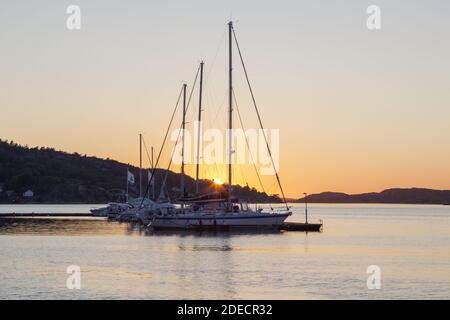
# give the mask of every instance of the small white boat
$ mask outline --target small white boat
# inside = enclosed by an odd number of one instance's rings
[[[131,207],[130,204],[126,203],[108,203],[107,207],[95,208],[91,209],[90,212],[94,215],[92,216],[101,217],[108,217],[112,218],[117,216],[119,214],[127,210]]]
[[[147,198],[137,198],[130,201],[130,208],[126,210],[117,216],[117,220],[122,221],[134,221],[139,222],[147,226],[151,221],[155,212],[166,212],[165,210],[169,210],[175,209],[175,205],[168,202],[156,202],[151,200]]]

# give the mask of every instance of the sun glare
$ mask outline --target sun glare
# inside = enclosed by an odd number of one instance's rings
[[[213,179],[213,182],[217,185],[223,185],[223,182],[219,179]]]

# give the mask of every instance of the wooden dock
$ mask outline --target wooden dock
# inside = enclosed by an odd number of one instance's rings
[[[93,217],[93,213],[37,213],[31,212],[33,213],[0,213],[0,218],[25,217]]]

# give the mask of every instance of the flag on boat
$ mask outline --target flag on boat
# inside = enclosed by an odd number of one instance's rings
[[[133,174],[128,170],[127,171],[127,182],[132,185],[134,185],[135,182],[135,178]]]

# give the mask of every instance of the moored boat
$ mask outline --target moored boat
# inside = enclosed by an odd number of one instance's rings
[[[131,201],[132,205],[131,207],[117,216],[117,220],[122,221],[128,221],[139,222],[147,226],[151,221],[155,213],[160,212],[164,212],[167,210],[175,209],[175,205],[168,202],[159,202],[153,201],[147,198],[136,198]]]
[[[183,98],[183,119],[181,127],[182,137],[181,185],[180,189],[181,197],[178,201],[181,205],[181,209],[173,209],[156,212],[155,211],[150,226],[155,229],[179,229],[224,230],[236,228],[258,229],[267,228],[280,229],[284,222],[292,213],[286,201],[279,177],[273,160],[272,155],[253,94],[233,27],[233,22],[228,22],[229,44],[229,56],[228,115],[229,119],[228,124],[228,178],[226,190],[204,195],[198,195],[198,187],[199,143],[197,147],[197,167],[196,174],[197,186],[196,190],[197,196],[192,198],[186,198],[186,193],[184,179],[184,159],[186,103],[186,84],[183,84],[182,94]],[[245,73],[259,122],[272,163],[277,182],[280,189],[285,207],[279,211],[258,209],[254,210],[250,209],[248,205],[241,203],[236,199],[232,199],[232,156],[234,152],[232,148],[232,138],[233,101],[234,93],[232,79],[232,55],[233,39],[235,41]],[[203,62],[200,63],[200,78],[199,122],[201,118],[202,85]]]
[[[127,210],[131,207],[130,204],[126,203],[107,203],[109,204],[105,207],[97,208],[90,209],[90,212],[94,215],[92,216],[101,217],[108,217],[113,218],[120,214],[121,213]]]
[[[205,230],[228,230],[237,228],[254,229],[278,229],[282,226],[284,222],[292,213],[284,208],[277,211],[260,208],[252,209],[248,204],[239,202],[238,199],[231,199],[228,192],[217,192],[186,199],[180,199],[183,204],[183,208],[176,210],[169,210],[157,212],[154,215],[150,226],[156,229],[182,229]]]
[[[276,213],[260,211],[253,211],[237,210],[233,212],[222,211],[214,212],[202,211],[196,212],[183,212],[155,215],[151,224],[154,229],[181,229],[204,230],[228,230],[237,228],[252,229],[277,229],[281,228],[284,222],[291,214],[291,212],[281,213]]]

